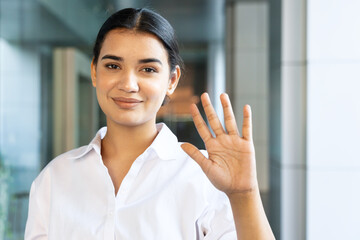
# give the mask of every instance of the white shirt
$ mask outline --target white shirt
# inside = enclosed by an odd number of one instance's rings
[[[25,240],[46,239],[78,239],[83,240],[102,239],[106,240],[117,239],[152,239],[156,240],[199,239],[236,239],[236,233],[230,203],[225,194],[214,187],[198,165],[182,150],[176,137],[165,124],[157,124],[159,133],[149,148],[134,161],[128,173],[123,180],[116,196],[114,186],[107,169],[102,160],[101,153],[101,142],[107,131],[106,127],[100,129],[89,145],[68,152],[57,157],[48,164],[34,181],[31,186],[28,216],[25,233]]]

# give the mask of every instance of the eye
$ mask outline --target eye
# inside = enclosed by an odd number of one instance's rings
[[[115,64],[106,64],[106,67],[109,69],[120,69],[120,67]]]
[[[142,71],[148,73],[155,73],[158,71],[156,69],[148,67],[144,68],[140,71]]]

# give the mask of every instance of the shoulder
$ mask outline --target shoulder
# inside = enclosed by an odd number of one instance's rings
[[[82,158],[91,151],[91,149],[89,145],[87,145],[69,151],[62,154],[58,156],[49,162],[49,164],[43,169],[51,168],[55,168],[59,166],[60,165],[66,164],[70,164],[74,162],[74,161]]]
[[[107,128],[103,127],[97,132],[95,136],[89,144],[66,152],[58,156],[49,162],[42,170],[38,176],[35,180],[35,182],[39,182],[43,180],[48,180],[51,178],[53,179],[57,177],[60,179],[63,179],[71,174],[76,174],[77,166],[80,166],[82,164],[88,165],[88,161],[84,161],[87,159],[99,158],[101,143],[102,137],[106,134]]]
[[[34,181],[34,185],[39,185],[44,182],[49,181],[57,175],[60,175],[66,171],[68,171],[73,168],[73,167],[77,161],[82,161],[80,160],[86,156],[91,150],[88,145],[87,146],[83,146],[69,151],[62,154],[58,156],[49,162],[41,171]]]

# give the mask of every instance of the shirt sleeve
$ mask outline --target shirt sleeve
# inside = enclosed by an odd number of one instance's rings
[[[37,189],[36,184],[34,181],[31,186],[30,194],[29,199],[29,205],[28,216],[25,231],[25,235],[24,239],[27,240],[47,240],[48,238],[48,228],[46,223],[48,222],[46,218],[45,219],[44,208],[44,204],[40,199],[42,194],[41,193],[40,189]]]
[[[230,203],[226,195],[220,191],[216,190],[217,192],[206,209],[197,222],[197,231],[199,235],[197,239],[210,240],[236,240],[237,238],[235,225],[232,212]]]

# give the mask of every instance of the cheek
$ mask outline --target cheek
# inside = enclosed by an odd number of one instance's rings
[[[106,101],[104,97],[104,94],[100,91],[98,87],[96,89],[97,101],[99,106],[104,114],[107,115],[108,113],[106,106],[107,106]]]
[[[96,88],[98,92],[106,92],[113,88],[116,84],[116,78],[114,76],[110,76],[105,74],[98,74],[97,83],[96,81],[97,86]]]
[[[96,90],[97,100],[99,104],[101,109],[105,112],[108,105],[109,98],[108,98],[110,90],[113,89],[115,85],[115,81],[111,80],[112,79],[107,78],[103,75],[99,74],[96,83]]]
[[[159,101],[163,102],[162,101],[165,96],[167,89],[167,83],[164,81],[151,81],[143,83],[140,87],[144,93],[146,92],[147,97],[153,99],[160,99]]]

